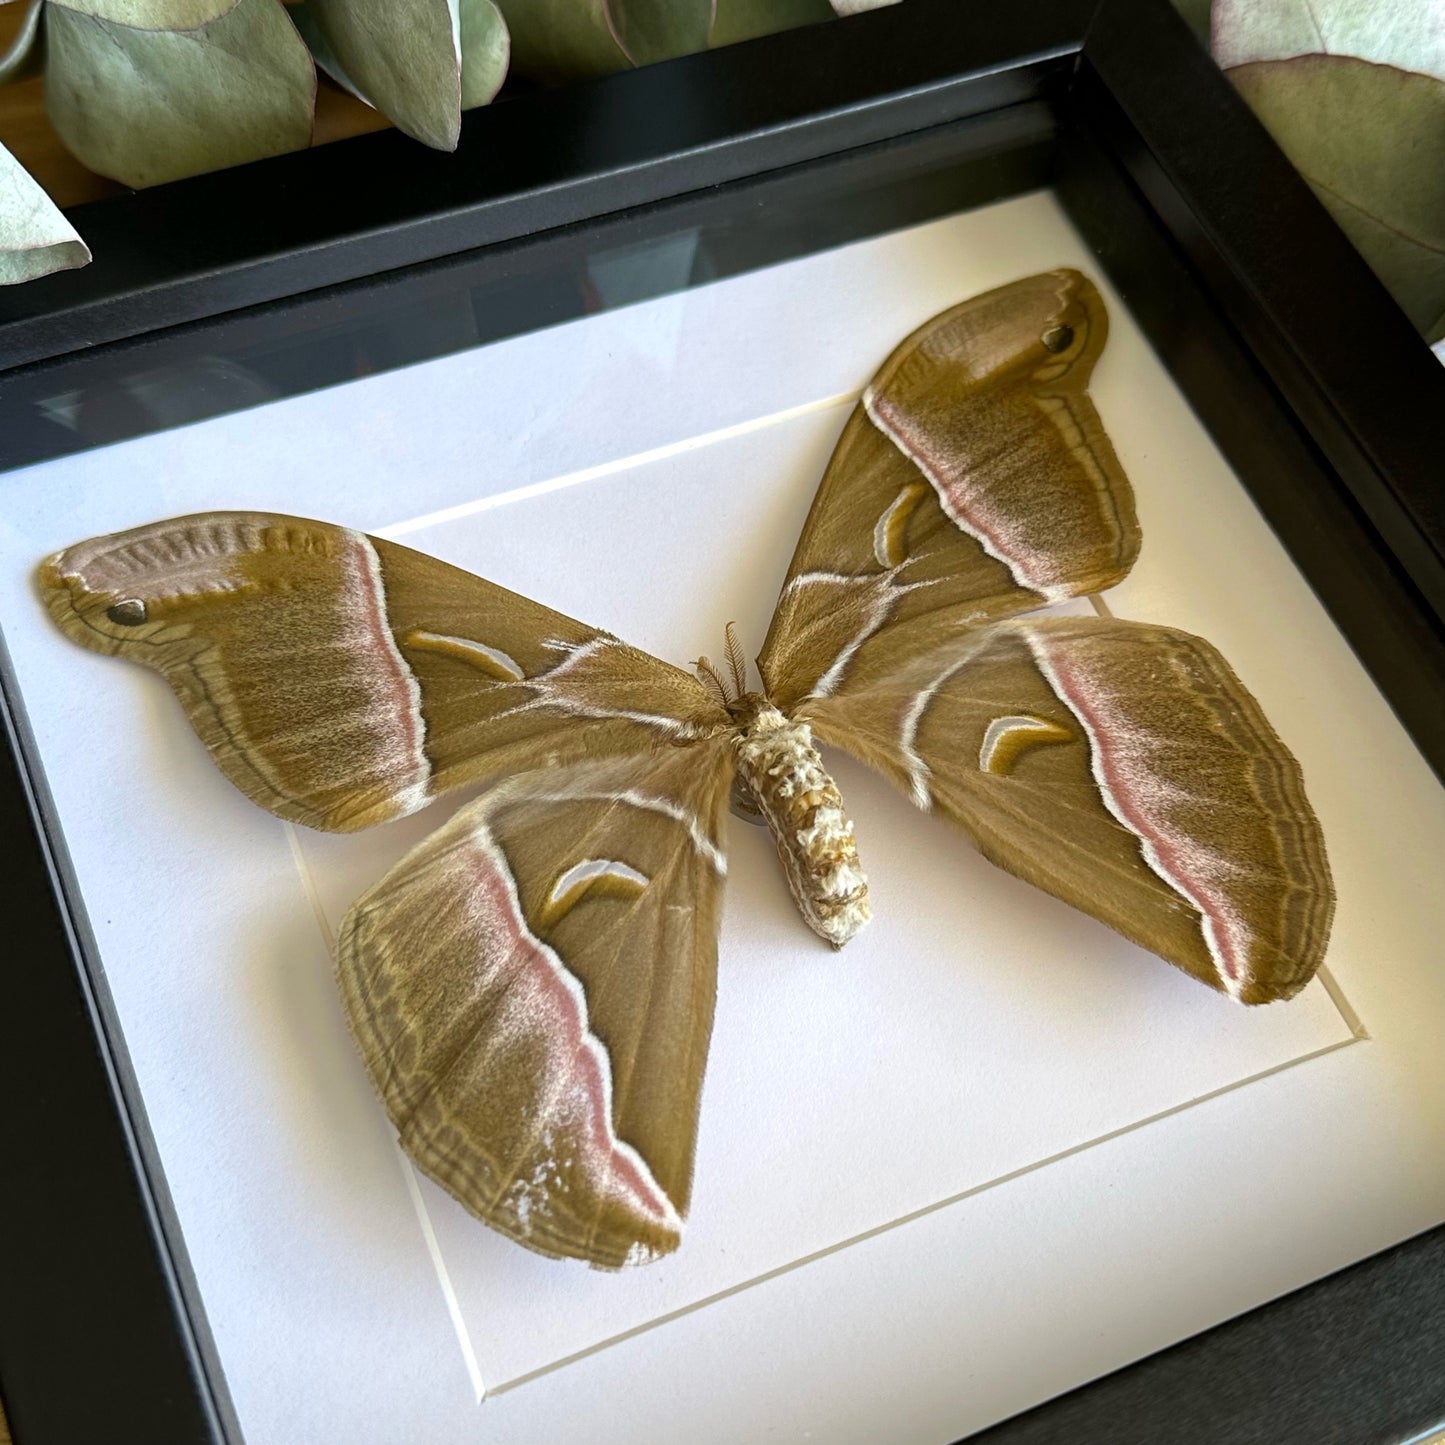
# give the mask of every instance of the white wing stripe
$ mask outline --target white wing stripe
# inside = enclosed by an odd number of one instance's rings
[[[560,790],[556,792],[540,792],[529,789],[525,792],[526,801],[559,802],[581,800],[596,800],[617,802],[667,816],[682,824],[687,831],[695,850],[709,862],[720,876],[725,876],[727,871],[726,857],[720,847],[708,836],[696,814],[668,798],[642,793],[634,789],[620,791],[583,788],[575,790]]]

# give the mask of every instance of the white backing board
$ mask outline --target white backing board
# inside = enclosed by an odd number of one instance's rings
[[[1138,494],[1145,554],[1111,609],[1200,631],[1224,650],[1303,763],[1341,893],[1328,977],[1289,1005],[1247,1012],[1215,996],[1078,914],[995,871],[866,770],[834,758],[873,884],[875,924],[836,957],[797,920],[765,834],[734,823],[715,1024],[690,1225],[676,1257],[617,1277],[538,1259],[493,1235],[399,1161],[334,1002],[325,938],[349,902],[446,810],[347,839],[299,833],[256,811],[215,772],[159,680],[71,647],[28,595],[37,558],[77,538],[188,510],[260,506],[382,530],[680,662],[718,648],[726,619],[757,646],[821,466],[858,390],[897,338],[944,305],[1030,271],[1091,260],[1049,196],[1035,196],[339,388],[5,476],[0,598],[12,655],[229,1384],[251,1445],[292,1440],[729,1439],[812,1430],[830,1439],[951,1439],[1445,1217],[1442,912],[1428,861],[1445,855],[1445,798],[1107,287],[1112,329],[1093,393]]]

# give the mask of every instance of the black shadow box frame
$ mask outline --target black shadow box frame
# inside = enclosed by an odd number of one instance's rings
[[[589,256],[645,252],[684,230],[702,238],[691,274],[665,282],[654,268],[614,305],[1050,185],[1193,406],[1437,773],[1445,770],[1445,372],[1164,0],[1034,0],[983,7],[956,0],[911,0],[904,5],[469,113],[458,156],[438,156],[388,132],[80,208],[72,216],[98,256],[92,267],[0,293],[0,471],[550,324],[604,305],[585,279]],[[0,771],[0,832],[9,864],[9,948],[0,981],[0,1382],[18,1445],[241,1442],[94,952],[8,680],[0,669],[9,748]],[[1400,1442],[1445,1420],[1445,1226],[976,1436],[993,1442]]]

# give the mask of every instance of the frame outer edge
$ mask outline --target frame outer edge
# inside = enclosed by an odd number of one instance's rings
[[[1291,163],[1170,5],[1160,0],[1104,0],[1090,27],[1082,57],[1148,148],[1128,164],[1135,182],[1166,221],[1226,313],[1430,607],[1437,627],[1445,629],[1445,490],[1439,485],[1439,459],[1445,455],[1445,370]],[[1296,234],[1309,237],[1305,250],[1280,241]],[[1147,62],[1168,53],[1169,65]]]
[[[8,657],[0,641],[0,722],[10,747],[0,765],[0,827],[7,838],[32,836],[34,849],[11,848],[7,856],[13,929],[0,1014],[0,1153],[9,1171],[0,1198],[0,1271],[5,1283],[0,1338],[6,1408],[17,1442],[101,1441],[116,1445],[240,1440],[206,1325],[186,1299],[196,1296],[144,1121],[122,1050],[113,1041],[104,982],[91,976],[89,930],[49,840],[48,801],[42,780],[23,759],[34,756],[22,715],[10,696]],[[61,1394],[49,1388],[49,1372],[62,1357],[78,1370],[97,1357],[127,1383],[125,1394],[81,1387]],[[55,1244],[58,1220],[65,1246]]]
[[[0,294],[0,376],[9,368],[468,250],[524,237],[1041,97],[1049,73],[1077,54],[1097,0],[1033,0],[990,12],[952,0],[913,0],[826,23],[780,33],[468,112],[456,155],[438,155],[393,131],[377,132],[75,208],[66,213],[97,257],[89,267],[36,280]]]
[[[1050,1445],[1099,1441],[1114,1445],[1322,1445],[1326,1442],[1405,1442],[1445,1421],[1445,1386],[1439,1366],[1445,1355],[1445,1230],[1445,1226],[1416,1237],[968,1438],[971,1445]]]

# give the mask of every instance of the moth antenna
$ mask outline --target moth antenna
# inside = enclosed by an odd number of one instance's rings
[[[701,682],[711,691],[721,705],[726,708],[730,701],[723,680],[710,660],[705,656],[699,658],[694,665],[696,674]]]
[[[725,628],[727,661],[730,669],[737,697],[741,697],[747,692],[747,673],[746,660],[737,637],[736,623],[729,621]]]

